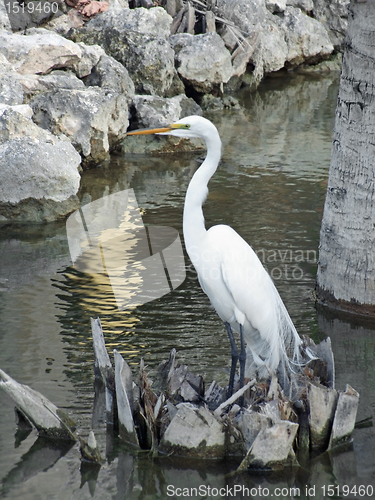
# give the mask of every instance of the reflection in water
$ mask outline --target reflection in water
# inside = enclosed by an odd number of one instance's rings
[[[306,486],[316,490],[309,498],[322,498],[321,486],[332,484],[375,484],[374,428],[355,429],[353,448],[341,454],[323,456],[301,468],[281,474],[228,476],[237,464],[212,461],[200,464],[163,457],[154,461],[142,453],[136,454],[117,440],[109,440],[98,403],[93,420],[93,359],[90,318],[100,316],[109,353],[116,347],[136,370],[142,356],[151,373],[175,346],[180,360],[207,379],[227,382],[230,357],[225,330],[197,283],[195,272],[187,260],[186,281],[171,293],[133,309],[119,310],[108,276],[85,274],[72,267],[64,223],[29,228],[2,228],[0,235],[0,288],[9,291],[0,291],[0,367],[19,381],[32,386],[70,413],[84,437],[94,425],[100,448],[108,461],[98,470],[80,470],[79,452],[75,446],[53,465],[15,482],[8,480],[36,438],[34,431],[15,449],[13,439],[15,429],[12,406],[0,391],[0,448],[7,451],[0,454],[0,479],[8,488],[5,498],[31,500],[43,498],[74,499],[168,499],[168,487],[227,487],[268,488],[271,494],[278,488],[298,487],[307,499]],[[338,80],[334,78],[314,79],[296,77],[267,81],[257,93],[239,96],[245,106],[242,111],[214,113],[210,117],[219,128],[224,144],[223,160],[210,185],[210,194],[204,209],[207,224],[228,223],[251,244],[271,274],[299,332],[311,335],[316,341],[330,334],[335,352],[337,387],[342,390],[348,382],[361,394],[358,419],[374,415],[375,353],[373,329],[315,311],[312,293],[314,287],[319,231],[328,169]],[[127,189],[134,189],[145,227],[166,226],[182,232],[182,208],[187,185],[200,160],[193,154],[182,156],[112,158],[111,162],[84,173],[80,194],[84,204]]]

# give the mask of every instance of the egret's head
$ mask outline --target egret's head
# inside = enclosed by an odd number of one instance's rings
[[[210,121],[200,116],[193,115],[193,116],[186,117],[166,127],[133,131],[126,134],[129,135],[143,135],[147,134],[170,135],[185,138],[201,138],[207,141],[213,135],[218,135],[216,128]]]

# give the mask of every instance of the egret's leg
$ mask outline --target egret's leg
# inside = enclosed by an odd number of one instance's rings
[[[241,347],[239,356],[240,376],[240,387],[241,389],[244,385],[245,368],[246,364],[246,347],[243,334],[243,328],[241,324],[240,326],[240,343]],[[242,405],[243,407],[243,396],[242,396],[239,402],[241,407]]]
[[[234,384],[234,380],[236,369],[237,362],[239,358],[238,350],[235,341],[231,328],[228,322],[225,322],[225,324],[229,339],[231,347],[231,355],[232,359],[230,375],[229,382],[227,397],[229,398],[233,393]]]

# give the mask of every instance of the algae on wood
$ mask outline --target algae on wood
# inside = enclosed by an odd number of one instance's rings
[[[69,416],[41,394],[28,386],[18,383],[3,371],[0,369],[0,387],[11,397],[18,409],[37,429],[39,434],[57,439],[64,439],[73,441],[77,441],[72,431],[75,427],[75,423],[71,420]]]

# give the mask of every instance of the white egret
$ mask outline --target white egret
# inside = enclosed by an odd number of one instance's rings
[[[254,251],[240,235],[227,225],[217,225],[206,230],[202,207],[208,195],[208,182],[217,169],[221,156],[221,139],[215,126],[208,120],[199,116],[189,116],[163,128],[133,131],[126,135],[152,134],[153,133],[188,138],[201,138],[206,142],[207,154],[205,160],[192,177],[186,193],[183,217],[183,233],[187,252],[197,272],[200,285],[209,298],[218,315],[225,324],[231,346],[232,362],[228,394],[232,394],[237,361],[240,365],[240,385],[244,384],[245,366],[247,372],[255,372],[261,377],[266,376],[269,370],[278,372],[285,377],[304,364],[306,358],[313,358],[313,354],[305,351],[300,338],[272,280]],[[239,333],[241,348],[239,353],[234,339],[233,331]]]

